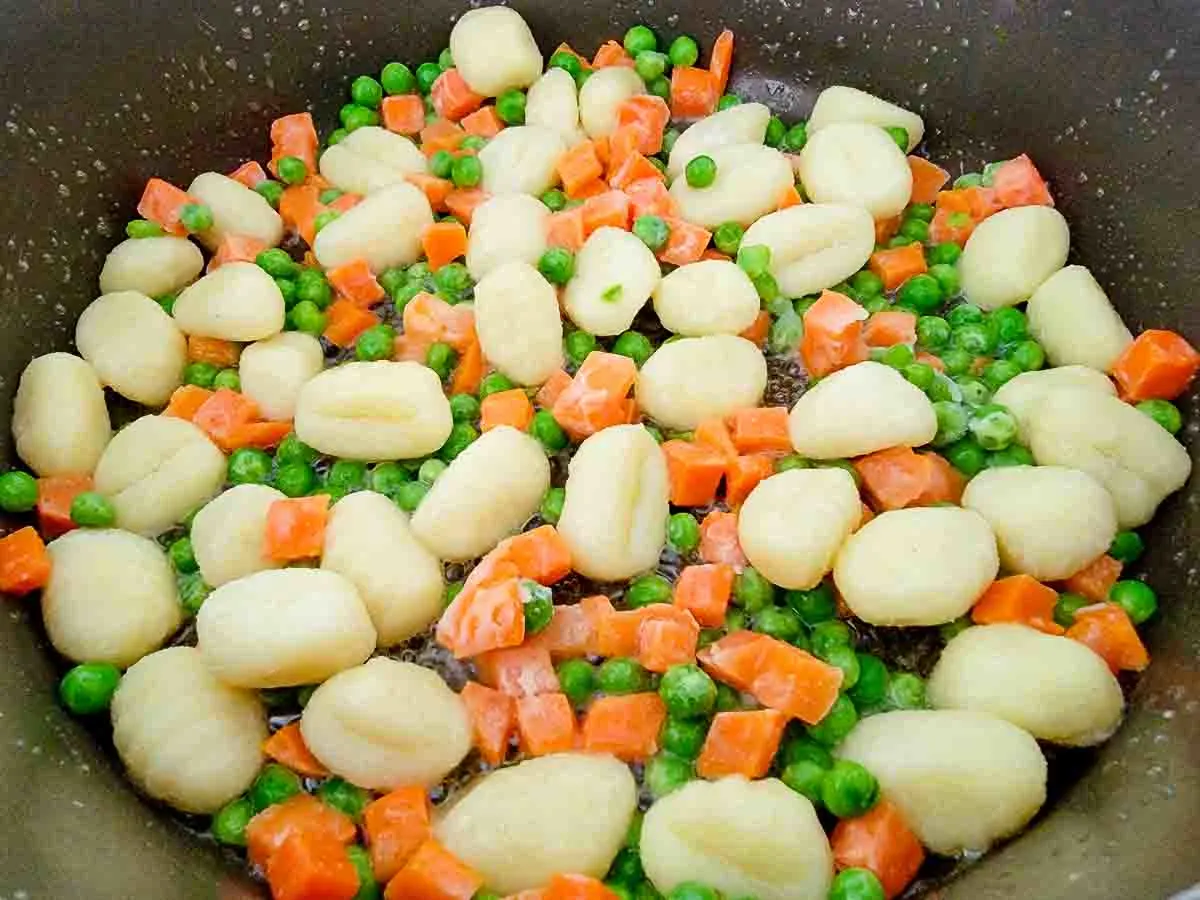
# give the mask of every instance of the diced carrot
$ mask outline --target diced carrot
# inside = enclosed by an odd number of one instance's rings
[[[658,172],[654,177],[639,179],[628,184],[622,189],[630,199],[632,219],[644,215],[654,215],[677,218],[679,214],[678,204],[670,194]]]
[[[871,315],[864,327],[863,336],[869,347],[889,347],[899,344],[912,345],[916,340],[916,326],[917,316],[913,313],[901,310],[884,310]]]
[[[534,409],[525,391],[519,388],[490,394],[482,401],[481,408],[480,430],[485,433],[501,425],[507,425],[522,431],[527,430],[533,419]]]
[[[467,710],[471,723],[474,744],[484,761],[491,765],[499,765],[506,756],[510,740],[515,730],[515,702],[512,697],[502,692],[475,682],[467,682],[460,695]]]
[[[456,151],[466,136],[466,131],[458,124],[440,118],[426,124],[419,133],[421,151],[428,157],[441,150]]]
[[[690,612],[701,626],[712,628],[721,627],[724,623],[735,577],[732,567],[724,564],[687,565],[680,573],[674,589],[673,604]]]
[[[196,412],[214,392],[194,385],[182,385],[173,392],[169,402],[162,414],[168,416],[185,419],[189,421],[193,418]]]
[[[559,692],[561,688],[547,649],[539,647],[522,646],[495,650],[482,654],[475,659],[476,670],[481,683],[514,698]]]
[[[301,733],[300,724],[296,721],[284,726],[271,735],[263,745],[263,751],[265,755],[295,772],[308,777],[319,778],[328,776],[329,772],[311,752],[307,746]]]
[[[522,750],[529,755],[538,756],[568,751],[574,747],[576,727],[574,715],[569,701],[564,693],[547,693],[516,699],[517,727]]]
[[[859,527],[855,530],[859,530],[875,518],[875,513],[864,501],[861,505]]]
[[[553,247],[560,247],[573,251],[579,250],[583,245],[587,235],[585,230],[583,209],[581,205],[570,209],[563,210],[550,215],[547,221],[547,245]]]
[[[215,443],[228,453],[233,448],[234,438],[239,428],[260,419],[258,406],[249,396],[230,389],[223,388],[214,392],[198,409],[190,420],[199,428]]]
[[[716,80],[718,95],[725,93],[731,69],[734,45],[734,33],[728,29],[724,29],[714,43],[710,59],[709,69]]]
[[[543,893],[543,900],[619,900],[619,895],[602,881],[588,876],[576,874],[557,874],[552,877]]]
[[[363,812],[363,825],[375,879],[380,882],[387,882],[404,866],[420,846],[432,836],[429,801],[424,786],[412,785],[398,788],[368,804]]]
[[[655,603],[654,607],[643,610],[643,620],[638,631],[638,647],[636,658],[649,672],[664,673],[673,666],[695,662],[700,627],[689,612],[678,607]]]
[[[450,121],[457,121],[479,109],[485,98],[473,92],[456,68],[451,68],[442,72],[433,84],[430,93],[433,105],[439,116]]]
[[[943,456],[930,452],[921,454],[927,459],[930,465],[926,490],[918,497],[915,506],[929,506],[942,503],[960,504],[967,480]]]
[[[484,366],[481,345],[478,339],[474,338],[469,342],[461,353],[452,377],[450,387],[451,396],[462,394],[476,394],[481,383]]]
[[[570,549],[553,525],[546,524],[506,539],[490,553],[514,564],[520,576],[548,586],[556,583],[570,574],[572,561]]]
[[[551,621],[544,629],[525,642],[523,647],[544,649],[552,658],[559,659],[572,658],[587,655],[595,639],[594,630],[595,626],[584,605],[581,601],[575,604],[555,606]]]
[[[979,223],[992,214],[1004,208],[997,198],[994,188],[973,187],[938,192],[935,215],[930,227],[930,240],[936,243],[949,242],[964,244]]]
[[[660,261],[679,266],[698,261],[711,240],[711,232],[677,217],[663,217],[669,228],[669,234],[667,244],[655,254]]]
[[[284,224],[288,229],[297,233],[310,247],[315,239],[315,218],[325,209],[319,201],[320,190],[313,184],[307,183],[300,185],[293,185],[284,190],[279,202],[279,212]]]
[[[762,778],[768,771],[778,749],[788,717],[774,708],[749,711],[728,711],[716,713],[696,763],[696,773],[704,778],[713,779],[733,775],[741,775],[750,779]]]
[[[272,142],[272,151],[269,169],[278,176],[277,166],[279,159],[288,156],[296,157],[304,162],[310,175],[314,175],[318,172],[317,157],[319,142],[312,115],[306,112],[283,116],[273,121],[270,127],[270,138]]]
[[[738,539],[737,515],[733,513],[714,510],[707,514],[701,525],[700,557],[707,563],[724,563],[733,567],[738,573],[748,564]]]
[[[1102,603],[1076,610],[1074,622],[1066,632],[1066,636],[1083,643],[1099,655],[1115,673],[1124,670],[1143,671],[1150,663],[1149,655],[1128,615],[1120,606],[1112,603]]]
[[[894,290],[910,278],[928,271],[923,248],[920,243],[913,243],[901,247],[875,251],[871,256],[869,262],[869,269],[882,279],[886,291]]]
[[[670,107],[673,119],[692,119],[704,117],[714,112],[721,93],[717,79],[709,70],[688,66],[677,66],[672,69],[671,80]]]
[[[766,453],[775,452],[788,453],[792,452],[792,445],[788,427],[788,411],[787,407],[746,408],[738,410],[732,415],[730,432],[733,443],[739,454]]]
[[[747,630],[739,630],[732,633],[698,652],[698,662],[714,678],[742,692],[750,690],[761,668],[761,660],[767,648],[769,639],[765,635]]]
[[[445,265],[465,255],[467,251],[467,233],[465,228],[460,222],[442,221],[427,226],[422,233],[422,245],[431,271],[436,271]]]
[[[388,130],[402,135],[411,136],[418,135],[425,126],[425,109],[423,99],[414,93],[384,97],[380,109],[383,126]]]
[[[326,310],[327,322],[323,336],[334,345],[343,348],[352,346],[363,332],[379,323],[379,319],[376,315],[347,299],[338,299]]]
[[[447,194],[444,201],[447,211],[468,226],[471,224],[474,212],[478,206],[490,198],[490,194],[479,188],[468,188],[464,189],[457,189]]]
[[[269,507],[265,527],[264,553],[268,559],[285,562],[320,556],[324,545],[325,532],[330,498],[328,494],[317,494],[309,497],[288,498],[274,501]]]
[[[353,842],[356,832],[354,823],[347,815],[323,803],[310,794],[300,793],[278,804],[273,804],[252,818],[245,828],[249,860],[256,866],[265,869],[270,859],[289,837],[298,834],[323,836],[343,845]]]
[[[580,64],[581,68],[586,71],[592,69],[592,65],[590,61],[581,55],[576,51],[566,42],[561,42],[554,52],[556,53],[563,52],[567,53],[575,57]]]
[[[765,343],[769,335],[771,323],[770,314],[765,310],[760,310],[754,322],[743,331],[739,333],[740,337],[750,341],[761,348]],[[701,254],[701,259],[719,259],[730,261],[729,256],[710,249]]]
[[[229,450],[250,447],[266,450],[276,447],[288,434],[292,429],[291,420],[263,422],[257,421],[234,427],[223,441],[223,446]]]
[[[775,709],[809,724],[817,723],[829,712],[837,698],[843,679],[842,670],[826,663],[806,652],[775,638],[768,638],[760,659],[760,669],[756,674],[750,692],[762,705]]]
[[[444,612],[436,628],[436,640],[460,659],[476,656],[489,650],[518,646],[523,642],[525,634],[522,598],[518,577],[509,577],[493,583],[464,589]]]
[[[865,868],[873,872],[880,880],[887,900],[898,897],[915,877],[926,856],[919,839],[908,825],[899,809],[887,799],[881,799],[865,814],[852,818],[841,819],[833,830],[830,841],[836,868]]]
[[[726,503],[735,509],[741,505],[760,482],[773,474],[774,468],[773,457],[762,454],[752,454],[750,455],[741,455],[728,466],[726,473]]]
[[[662,98],[649,94],[632,96],[617,107],[617,129],[628,129],[637,139],[636,148],[641,154],[652,155],[661,152],[663,134],[669,123],[671,115],[670,108]]]
[[[1054,202],[1045,181],[1028,155],[1023,154],[1001,164],[994,170],[992,178],[992,187],[999,202],[1006,208],[1033,205],[1054,206]]]
[[[596,641],[596,655],[607,657],[632,657],[637,655],[640,630],[644,620],[643,610],[636,610],[615,611],[602,617],[600,621]]]
[[[37,479],[37,509],[38,528],[45,537],[54,538],[77,527],[70,516],[71,505],[78,494],[94,490],[91,475],[56,475]]]
[[[630,226],[629,214],[630,210],[629,197],[619,190],[611,190],[587,199],[582,206],[584,230],[588,236],[600,227],[614,227],[627,230]]]
[[[25,526],[0,539],[0,591],[19,596],[44,587],[50,575],[51,563],[42,538],[32,526]]]
[[[344,192],[327,204],[328,209],[337,211],[343,213],[348,211],[362,201],[363,196],[352,192]]]
[[[912,176],[912,186],[911,203],[935,204],[939,192],[950,181],[950,174],[945,170],[925,158],[913,155],[908,155],[908,163]]]
[[[944,362],[938,357],[930,353],[923,351],[917,353],[915,358],[916,362],[922,363],[930,366],[938,372],[945,372],[945,367]]]
[[[505,896],[502,900],[545,900],[546,891],[543,889],[529,889]]]
[[[780,194],[777,200],[777,209],[780,210],[803,204],[803,199],[794,184],[785,188]]]
[[[661,448],[667,465],[670,488],[670,502],[677,506],[705,506],[714,502],[721,480],[725,473],[726,459],[711,448],[684,440],[670,440],[663,443]]]
[[[338,295],[361,307],[368,307],[381,301],[386,297],[386,293],[374,276],[366,259],[359,258],[327,271],[328,281]]]
[[[633,360],[624,356],[594,350],[583,362],[569,386],[558,396],[552,411],[555,419],[574,439],[580,440],[606,427],[625,423],[626,411],[622,404],[637,378],[637,368]]]
[[[535,396],[535,402],[541,409],[551,409],[558,398],[571,382],[572,378],[565,370],[559,369],[554,372],[544,383]]]
[[[431,837],[419,847],[401,870],[389,882],[384,893],[385,900],[470,900],[483,885],[483,877]]]
[[[403,317],[404,332],[408,335],[418,335],[432,342],[445,342],[460,353],[465,352],[470,344],[477,341],[474,313],[468,305],[451,305],[434,295],[423,292],[417,294],[405,307]]]
[[[1107,601],[1109,593],[1119,578],[1123,568],[1122,563],[1105,553],[1064,581],[1063,585],[1066,591],[1080,595],[1096,603],[1101,603]]]
[[[971,618],[976,624],[1019,623],[1050,634],[1059,635],[1064,634],[1064,629],[1054,621],[1053,615],[1058,593],[1025,573],[996,579],[984,592],[972,607]]]
[[[1173,400],[1185,391],[1200,367],[1200,354],[1179,334],[1166,330],[1152,329],[1143,332],[1128,346],[1113,365],[1112,374],[1118,385],[1122,399],[1133,404],[1148,399]]]
[[[597,698],[588,708],[582,724],[582,746],[587,752],[608,753],[628,763],[643,762],[659,751],[658,737],[666,717],[665,704],[657,693],[647,692]]]
[[[846,296],[826,289],[817,301],[803,315],[804,330],[800,345],[801,356],[810,374],[816,377],[822,377],[843,368],[868,359],[868,349],[862,336],[863,322],[868,315],[865,309]]]
[[[207,265],[206,272],[210,273],[229,263],[236,262],[253,262],[260,252],[268,248],[268,244],[257,238],[233,234],[226,234],[221,239],[216,250]]]
[[[936,476],[930,455],[918,454],[908,447],[894,447],[867,455],[856,460],[854,466],[859,475],[863,488],[876,511],[894,510],[912,506],[927,505],[920,502],[925,494],[930,491],[931,483]]]
[[[478,110],[463,117],[460,123],[467,133],[486,138],[493,137],[505,128],[505,124],[499,117],[494,106],[484,106]]]
[[[342,843],[324,836],[303,833],[289,836],[267,861],[266,874],[273,900],[353,900],[359,890],[359,877]]]
[[[178,236],[186,236],[188,232],[180,221],[180,214],[183,206],[198,202],[190,195],[166,181],[158,178],[150,178],[137,205],[138,214],[145,219],[157,223],[166,233]]]
[[[886,245],[892,237],[896,235],[903,220],[902,215],[898,214],[891,217],[875,220],[875,243],[878,245]]]
[[[231,341],[215,338],[202,337],[197,335],[189,335],[187,344],[189,361],[209,363],[219,368],[229,368],[237,365],[241,349],[239,345]]]
[[[267,173],[257,161],[247,161],[241,165],[229,175],[230,179],[237,181],[246,187],[253,189],[259,184],[269,179]]]
[[[582,141],[566,151],[559,159],[556,165],[556,170],[562,182],[565,193],[571,198],[578,198],[578,189],[599,179],[604,174],[604,167],[596,153],[595,145],[590,141]]]
[[[595,55],[592,62],[592,67],[597,69],[612,66],[633,67],[634,61],[625,51],[622,45],[610,39],[600,46]]]
[[[624,156],[619,164],[610,171],[609,182],[612,188],[624,191],[629,185],[642,180],[661,180],[665,177],[649,160],[646,156],[638,152],[632,152]]]

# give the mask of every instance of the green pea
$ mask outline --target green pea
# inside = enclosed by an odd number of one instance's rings
[[[1142,555],[1145,548],[1144,541],[1136,531],[1126,530],[1116,534],[1107,553],[1118,561],[1127,566],[1137,561]]]
[[[811,738],[827,746],[832,747],[840,743],[853,728],[858,720],[858,714],[852,701],[842,693],[822,720],[814,725],[807,726],[806,731]]]
[[[396,504],[403,510],[410,513],[415,512],[421,502],[430,489],[430,485],[418,480],[401,485],[398,489],[393,499]]]
[[[1123,580],[1115,583],[1110,590],[1108,599],[1123,609],[1135,625],[1140,625],[1154,615],[1158,606],[1156,592],[1145,583],[1135,580]]]
[[[213,815],[210,824],[210,832],[218,842],[229,846],[246,847],[246,828],[255,811],[250,801],[245,795],[230,801]]]
[[[672,587],[670,582],[663,576],[656,574],[648,574],[635,579],[630,585],[626,592],[625,597],[626,604],[632,608],[640,608],[654,604],[671,603]]]
[[[629,888],[633,888],[646,877],[644,871],[637,848],[625,847],[618,852],[605,876],[605,880],[622,884]]]
[[[449,378],[457,362],[457,354],[451,346],[442,342],[434,342],[426,352],[425,365],[439,375],[440,380],[445,381]]]
[[[521,125],[525,124],[526,106],[526,96],[524,91],[517,89],[510,89],[501,93],[496,99],[495,110],[501,121],[508,125]]]
[[[974,361],[974,357],[969,353],[959,348],[949,348],[941,352],[940,356],[942,360],[945,374],[952,377],[964,374],[969,371]]]
[[[302,792],[300,779],[295,773],[276,763],[268,763],[260,772],[253,782],[248,793],[249,799],[253,809],[256,813]]]
[[[201,204],[189,203],[182,206],[179,213],[179,220],[189,233],[197,233],[207,231],[212,228],[214,223],[212,210],[207,205]],[[285,157],[280,162],[281,169],[283,161],[292,157]]]
[[[1031,452],[1023,446],[1014,443],[1001,450],[989,453],[986,462],[986,468],[999,468],[1009,466],[1032,466],[1036,464]]]
[[[357,339],[355,345],[355,354],[357,359],[361,361],[376,361],[389,359],[393,356],[395,349],[395,330],[392,326],[385,324],[379,324],[365,330]]]
[[[319,455],[316,450],[299,440],[295,433],[291,432],[280,442],[275,455],[277,463],[282,464],[297,462],[302,462],[306,464],[312,464],[318,459]]]
[[[1004,449],[1015,440],[1017,433],[1017,423],[1015,417],[1005,408],[996,404],[988,404],[978,408],[972,416],[969,423],[970,433],[984,450],[995,451]]]
[[[693,66],[699,58],[699,49],[696,41],[689,36],[682,35],[675,38],[670,45],[668,55],[672,66]]]
[[[632,231],[650,250],[657,251],[666,246],[670,236],[670,229],[666,222],[660,216],[649,214],[638,216],[634,221]]]
[[[327,805],[343,813],[356,822],[360,822],[363,811],[371,801],[371,797],[369,793],[361,788],[346,781],[339,777],[332,777],[323,783],[317,791],[317,797]]]
[[[692,718],[710,714],[715,706],[716,698],[716,685],[711,677],[696,665],[689,664],[671,666],[662,677],[659,687],[659,693],[670,715],[682,718]]]
[[[438,451],[438,458],[447,462],[453,461],[459,455],[479,437],[479,433],[470,423],[461,422],[453,424],[449,438]]]
[[[646,764],[644,772],[645,786],[653,798],[657,800],[680,788],[695,776],[691,762],[669,753],[661,752],[651,758]],[[674,898],[678,888],[668,896]]]
[[[727,610],[725,618],[725,630],[731,633],[735,631],[744,630],[747,628],[747,616],[742,610],[732,607]]]
[[[359,889],[351,900],[380,900],[382,895],[379,886],[376,881],[369,851],[360,845],[355,844],[347,847],[346,851],[358,877]],[[483,895],[487,892],[478,892],[472,900],[491,900]]]
[[[561,689],[574,706],[583,706],[588,702],[595,690],[597,681],[595,667],[585,659],[569,659],[560,663],[557,668],[557,675]]]
[[[288,320],[294,330],[316,336],[320,336],[325,330],[327,317],[316,304],[311,301],[305,300],[297,303],[287,314]]]
[[[625,835],[624,846],[636,849],[639,848],[642,829],[644,821],[644,814],[639,810],[635,810]]]
[[[438,150],[429,158],[429,166],[431,174],[438,178],[449,179],[451,175],[455,158],[453,154],[446,150]]]
[[[399,317],[403,316],[404,311],[408,304],[415,296],[425,290],[425,285],[418,281],[410,281],[398,288],[392,293],[393,305],[396,313]]]
[[[276,164],[276,169],[279,179],[286,184],[293,185],[299,184],[305,181],[309,174],[307,164],[297,156],[283,156]]]
[[[1063,628],[1069,628],[1075,623],[1075,616],[1078,610],[1092,604],[1090,600],[1078,594],[1067,592],[1060,593],[1055,604],[1053,614],[1054,621]]]
[[[234,391],[240,391],[241,387],[239,371],[233,368],[221,369],[214,378],[213,387],[218,390],[222,389]]]
[[[880,355],[880,361],[889,366],[898,369],[902,369],[906,366],[912,364],[915,360],[915,356],[911,348],[905,344],[896,344],[887,348]]]
[[[970,416],[967,408],[962,404],[951,401],[940,401],[933,404],[937,425],[937,432],[931,443],[934,447],[946,447],[962,439],[967,433]]]
[[[884,291],[884,284],[880,276],[868,269],[864,269],[854,274],[850,280],[850,287],[856,293],[864,297],[881,295]]]
[[[924,681],[917,675],[905,672],[891,673],[887,689],[887,704],[894,709],[922,709],[926,707],[926,694]]]
[[[836,615],[836,600],[831,586],[827,582],[823,582],[811,590],[790,590],[785,593],[785,603],[796,612],[804,623],[811,627],[823,622],[832,620]]]
[[[734,711],[742,708],[741,696],[739,692],[729,686],[722,683],[717,683],[717,698],[715,706],[715,712]]]
[[[786,738],[778,757],[781,766],[786,767],[801,760],[813,762],[823,769],[828,769],[833,764],[833,757],[827,748],[803,734],[799,734]]]
[[[1028,324],[1026,314],[1015,307],[1004,307],[993,311],[987,318],[995,330],[997,339],[1000,344],[1010,344],[1025,340],[1028,336]]]
[[[909,382],[924,392],[928,392],[935,383],[937,374],[933,367],[927,363],[915,362],[903,367],[902,373]]]
[[[788,129],[781,143],[781,149],[790,153],[799,153],[804,147],[807,141],[807,122],[800,122]]]
[[[127,223],[125,230],[127,237],[134,239],[142,239],[163,236],[164,232],[161,226],[154,222],[141,219],[136,219]]]
[[[869,709],[881,705],[885,699],[890,677],[886,665],[877,657],[870,654],[856,653],[858,664],[858,677],[856,683],[849,690],[849,695],[859,709]]]
[[[475,397],[469,394],[457,394],[450,398],[449,403],[453,421],[472,423],[478,420],[480,413],[480,403]]]
[[[720,252],[733,256],[738,254],[741,242],[745,233],[744,227],[739,222],[727,222],[719,225],[713,233],[713,243]]]
[[[935,264],[929,268],[928,272],[939,284],[945,297],[952,297],[957,295],[961,289],[960,277],[955,266],[945,264]]]
[[[168,315],[173,315],[173,310],[174,304],[177,299],[177,294],[165,294],[154,298],[155,302],[159,304]],[[287,298],[285,293],[285,303]]]
[[[821,790],[828,770],[816,762],[808,759],[801,759],[786,765],[781,774],[780,778],[786,786],[807,798],[816,805],[821,805]]]
[[[1021,367],[1011,360],[997,359],[987,364],[981,373],[983,381],[991,391],[995,391],[1022,372]]]
[[[654,351],[654,347],[649,338],[639,332],[630,330],[620,335],[613,344],[612,353],[632,359],[639,369],[648,360]]]
[[[37,480],[27,472],[13,470],[0,475],[0,509],[10,513],[28,512],[36,506],[38,497]]]
[[[748,566],[735,577],[733,596],[734,602],[751,614],[764,609],[774,603],[775,595],[775,586],[752,567]]]
[[[564,351],[569,360],[576,366],[582,365],[588,355],[596,349],[596,339],[594,335],[582,330],[576,330],[567,334],[564,340]]]
[[[777,282],[773,275],[769,272],[763,272],[750,277],[760,298],[765,304],[769,304],[775,301],[781,297],[781,293]]]
[[[273,208],[277,208],[284,189],[283,185],[278,182],[269,179],[261,182],[253,189],[268,202]]]
[[[188,573],[197,571],[198,565],[195,558],[193,546],[190,537],[184,536],[172,542],[168,548],[168,556],[175,570],[181,573]]]
[[[753,621],[753,630],[785,642],[791,643],[801,636],[803,627],[800,617],[790,608],[770,606],[762,610],[755,615]]]
[[[709,725],[706,719],[669,716],[665,722],[659,737],[661,747],[665,751],[685,759],[695,759],[701,751],[707,735]]]
[[[429,94],[433,85],[442,74],[442,68],[435,62],[426,62],[419,65],[415,73],[416,85],[421,94]]]
[[[834,878],[829,891],[828,900],[885,900],[886,894],[881,882],[877,875],[868,868],[856,868],[842,869]]]
[[[650,675],[635,659],[624,657],[616,657],[607,660],[600,665],[597,674],[597,682],[600,690],[607,694],[617,695],[635,693],[648,690],[650,685]]]
[[[926,249],[926,256],[929,266],[940,265],[953,265],[961,255],[962,249],[958,244],[951,242],[945,242],[936,244]]]
[[[646,51],[652,51],[657,49],[657,39],[653,31],[645,25],[635,25],[626,32],[623,43],[625,50],[630,56],[635,57],[640,53]]]
[[[316,486],[317,481],[315,473],[309,464],[301,462],[294,462],[278,466],[274,480],[274,486],[288,497],[300,497],[309,494]]]
[[[181,606],[188,615],[195,615],[200,609],[207,597],[211,592],[211,587],[205,582],[199,572],[180,574],[177,580]]]
[[[898,248],[907,246],[920,242],[904,234],[897,234],[886,243],[889,248]]]
[[[451,177],[455,186],[459,188],[470,188],[475,187],[481,183],[483,174],[483,166],[478,156],[470,155],[464,155],[455,159],[452,166]]]
[[[983,176],[979,173],[966,173],[957,177],[953,183],[953,187],[956,189],[976,187],[980,187],[984,185]]]
[[[370,489],[389,497],[393,497],[401,485],[408,483],[411,479],[410,475],[404,467],[394,462],[377,463],[370,472]]]
[[[853,632],[844,621],[837,619],[829,619],[812,625],[811,638],[812,653],[821,658],[828,656],[832,647],[839,646],[852,647],[854,642]]]
[[[636,55],[634,62],[635,71],[647,84],[663,76],[669,63],[668,55],[652,50],[644,50]]]
[[[686,512],[680,512],[672,515],[668,521],[667,538],[669,545],[678,553],[684,555],[691,553],[699,546],[700,536],[700,528],[695,516]]]
[[[663,134],[663,145],[662,154],[669,155],[680,135],[679,130],[672,128],[668,128]]]
[[[932,383],[924,390],[931,402],[940,402],[953,401],[955,394],[952,388],[953,382],[943,374],[935,371]]]
[[[442,459],[431,458],[423,461],[417,471],[417,480],[422,483],[428,486],[432,486],[441,475],[449,467]]]
[[[331,147],[336,145],[346,138],[349,134],[348,130],[344,128],[337,128],[328,135],[327,142],[327,146]]]
[[[979,307],[969,303],[960,303],[949,310],[946,314],[947,320],[953,329],[972,324],[982,324],[985,319],[985,314]]]
[[[876,779],[865,767],[853,761],[840,759],[835,761],[826,775],[822,788],[822,802],[829,811],[840,818],[848,818],[862,815],[871,809],[879,799],[880,788]]]
[[[366,463],[358,460],[339,459],[333,463],[326,478],[326,485],[342,493],[348,493],[364,489],[367,485],[367,470]]]
[[[901,286],[897,294],[897,302],[916,310],[919,314],[924,315],[932,313],[942,305],[944,298],[944,293],[941,285],[937,279],[927,274],[919,274],[908,279]]]
[[[986,384],[980,379],[967,375],[959,375],[953,379],[961,394],[963,402],[969,406],[981,409],[987,406],[991,396],[991,392]]]
[[[1008,351],[1008,360],[1016,365],[1020,370],[1025,372],[1039,370],[1045,365],[1046,359],[1044,350],[1038,342],[1028,339],[1017,344]]]
[[[964,631],[973,625],[969,615],[963,615],[958,618],[939,626],[939,633],[943,641],[947,643]]]
[[[465,299],[467,294],[474,285],[465,264],[453,262],[439,267],[433,277],[438,294],[451,304],[455,304]]]
[[[529,431],[543,446],[546,451],[552,454],[565,449],[569,443],[568,437],[549,410],[540,410],[534,414]]]
[[[416,88],[416,79],[411,69],[402,62],[390,62],[383,67],[380,79],[383,90],[390,95],[406,94],[413,93]]]
[[[665,440],[665,438],[661,431],[655,426],[647,424],[643,424],[643,427],[657,443],[661,445]]]
[[[544,205],[552,212],[556,212],[564,209],[566,201],[566,196],[561,190],[555,189],[550,189],[543,193],[539,198]]]
[[[84,663],[73,667],[63,676],[58,688],[59,697],[66,709],[76,716],[91,715],[107,710],[120,682],[122,672],[115,666],[108,663]]]
[[[306,268],[299,273],[296,279],[296,297],[301,302],[310,301],[323,311],[332,301],[332,288],[323,274],[320,270]]]
[[[907,152],[909,141],[909,136],[907,130],[898,126],[885,126],[884,129],[902,151]]]
[[[780,473],[796,469],[803,469],[812,468],[812,463],[808,459],[797,454],[790,454],[776,460],[774,464],[774,472]]]
[[[560,487],[550,487],[543,498],[539,508],[539,516],[548,524],[555,524],[560,520],[565,500],[565,489]]]
[[[930,229],[929,223],[920,219],[914,218],[904,219],[901,225],[898,233],[909,238],[913,241],[923,243],[929,239]]]
[[[710,155],[701,154],[691,159],[685,167],[685,178],[688,185],[695,188],[706,188],[712,185],[717,175],[717,165]]]
[[[772,147],[779,147],[786,133],[787,128],[781,119],[777,116],[772,115],[768,121],[768,125],[764,137],[764,145]]]
[[[837,644],[823,648],[821,657],[825,662],[842,670],[844,677],[840,688],[844,691],[848,691],[856,686],[861,674],[861,668],[857,655],[851,647],[847,645]]]
[[[198,386],[207,389],[211,389],[216,376],[219,370],[216,366],[206,362],[194,362],[189,364],[184,368],[183,379],[184,383]]]
[[[339,218],[341,214],[337,209],[327,209],[318,214],[314,219],[313,223],[314,233],[318,233],[327,225]]]
[[[350,96],[353,103],[366,108],[377,109],[382,101],[384,90],[380,82],[371,76],[364,75],[356,77],[350,86]]]
[[[227,477],[230,483],[235,485],[244,484],[266,484],[270,478],[272,462],[271,457],[263,451],[255,448],[240,448],[233,451],[229,458],[227,465]]]
[[[941,451],[943,456],[960,472],[969,478],[977,474],[985,468],[987,456],[986,452],[973,438],[967,437],[948,446]]]
[[[1136,404],[1137,409],[1156,422],[1171,434],[1175,434],[1182,428],[1182,414],[1176,405],[1165,399],[1147,399]]]
[[[529,579],[522,579],[520,583],[525,629],[527,635],[535,634],[545,629],[552,621],[554,609],[552,592],[550,588]]]
[[[717,106],[717,111],[722,111],[741,104],[742,102],[741,98],[734,94],[725,94],[719,98]]]
[[[556,51],[550,58],[548,65],[549,68],[560,68],[568,72],[572,77],[577,79],[582,71],[582,65],[578,57],[571,53],[566,51]]]
[[[647,89],[650,94],[669,101],[671,89],[671,82],[666,76],[660,76],[655,78],[647,83]],[[658,168],[665,173],[665,167],[657,157],[649,157],[649,161]]]

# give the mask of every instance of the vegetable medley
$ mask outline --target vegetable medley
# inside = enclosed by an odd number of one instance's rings
[[[47,635],[71,667],[58,686],[63,705],[80,716],[111,715],[116,751],[146,795],[205,820],[217,842],[243,849],[277,900],[660,900],[880,900],[909,890],[928,855],[978,853],[1021,830],[1046,800],[1046,745],[1094,746],[1117,729],[1125,704],[1120,677],[1149,665],[1138,627],[1156,614],[1156,592],[1124,571],[1144,552],[1137,530],[1190,474],[1176,400],[1200,366],[1200,356],[1180,334],[1152,328],[1134,337],[1087,267],[1067,264],[1070,231],[1035,163],[1023,154],[957,178],[915,151],[925,131],[920,115],[848,86],[826,87],[806,121],[789,123],[727,91],[735,37],[726,30],[708,48],[637,25],[587,58],[561,44],[547,62],[517,12],[496,6],[462,14],[438,60],[359,77],[324,143],[307,112],[272,122],[270,163],[198,175],[186,189],[152,178],[76,329],[76,351],[31,360],[16,395],[12,432],[26,470],[0,475],[0,508],[38,520],[0,539],[0,588],[16,596],[39,591]],[[940,626],[937,664],[914,670],[879,654],[882,633]],[[114,433],[105,389],[147,408]]]

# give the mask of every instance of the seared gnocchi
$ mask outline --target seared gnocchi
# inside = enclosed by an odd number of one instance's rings
[[[639,408],[663,427],[678,430],[690,430],[706,419],[726,416],[738,409],[756,406],[760,403],[766,386],[767,370],[764,356],[752,342],[734,335],[720,334],[674,341],[657,349],[644,364],[637,378],[636,397]]]
[[[13,403],[12,430],[17,454],[39,476],[90,474],[95,468],[112,436],[112,430],[101,384],[94,369],[85,361],[71,354],[56,352],[37,357],[28,364],[22,373]]]

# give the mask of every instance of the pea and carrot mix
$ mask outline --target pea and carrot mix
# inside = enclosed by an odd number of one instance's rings
[[[22,521],[0,540],[0,589],[38,596],[48,638],[69,667],[57,688],[63,705],[78,717],[110,716],[115,749],[136,787],[240,850],[277,900],[877,900],[918,894],[927,856],[975,855],[1021,830],[1046,801],[1046,745],[1095,746],[1119,728],[1131,679],[1151,661],[1140,633],[1160,601],[1138,574],[1142,527],[1191,473],[1177,401],[1200,368],[1200,356],[1183,335],[1154,328],[1134,336],[1087,267],[1067,264],[1070,230],[1034,161],[1022,154],[955,177],[924,155],[921,115],[850,86],[826,86],[803,122],[732,92],[733,32],[697,39],[637,25],[585,56],[565,43],[545,54],[515,10],[489,6],[463,13],[438,58],[354,78],[336,124],[299,111],[274,119],[253,158],[230,173],[202,172],[185,188],[151,177],[75,331],[75,350],[35,357],[23,372],[11,420],[22,468],[0,474],[0,509]],[[135,418],[108,407],[109,392],[141,408]]]

